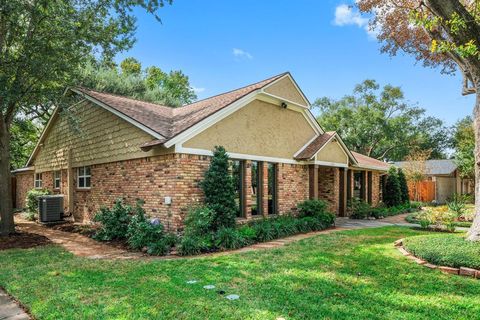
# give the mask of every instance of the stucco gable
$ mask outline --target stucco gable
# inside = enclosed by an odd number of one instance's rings
[[[247,155],[287,159],[293,160],[293,156],[298,150],[315,136],[316,132],[301,111],[286,109],[274,104],[259,100],[254,100],[238,110],[209,127],[183,143],[182,147],[211,151],[217,145],[223,145],[228,152]]]
[[[267,86],[264,89],[265,92],[298,104],[304,106],[308,107],[309,103],[293,80],[289,74],[286,75]]]
[[[349,165],[349,159],[347,155],[339,143],[336,139],[332,139],[332,140],[322,147],[322,148],[316,155],[315,160],[321,162],[329,162],[338,164],[342,164]]]

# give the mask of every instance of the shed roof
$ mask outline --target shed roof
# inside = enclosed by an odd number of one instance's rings
[[[425,174],[430,175],[448,175],[452,174],[457,169],[457,165],[455,164],[454,160],[448,159],[444,159],[440,160],[427,160],[425,163],[425,170],[426,170]],[[394,162],[395,165],[401,168],[405,168],[409,162],[405,161],[402,161],[400,162]]]

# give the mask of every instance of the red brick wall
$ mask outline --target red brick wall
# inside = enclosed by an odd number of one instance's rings
[[[16,176],[16,204],[17,208],[22,209],[26,208],[25,207],[25,201],[26,195],[28,191],[34,188],[34,175],[33,171],[31,172],[22,173],[18,173],[14,176]]]
[[[308,165],[283,164],[283,163],[278,165],[278,204],[279,214],[284,214],[290,212],[296,212],[298,203],[309,198],[309,184]]]
[[[372,206],[376,206],[379,204],[380,200],[380,173],[376,171],[373,171],[372,174]]]
[[[319,199],[327,202],[329,211],[338,214],[339,207],[340,185],[340,173],[338,168],[330,167],[319,167],[318,189]]]

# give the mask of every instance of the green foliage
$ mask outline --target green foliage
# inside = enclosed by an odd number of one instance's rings
[[[402,203],[401,196],[402,195],[399,182],[396,168],[392,166],[389,170],[385,185],[385,189],[383,193],[383,201],[387,206],[392,207],[400,205]]]
[[[454,156],[454,160],[457,166],[459,174],[463,178],[470,179],[474,179],[475,169],[475,155],[474,157],[475,139],[473,121],[471,117],[467,116],[456,123],[454,127],[453,147],[455,151]]]
[[[97,240],[104,241],[109,241],[119,239],[126,239],[127,235],[128,227],[131,219],[132,207],[128,205],[125,205],[121,199],[116,200],[114,206],[110,209],[103,206],[98,213],[94,216],[94,222],[100,223],[100,227],[97,231],[93,238]]]
[[[250,226],[249,225],[245,225],[238,228],[238,231],[243,238],[245,242],[246,245],[248,245],[252,244],[256,242],[256,230]]]
[[[462,236],[455,234],[446,234],[441,234],[410,237],[405,238],[404,245],[409,252],[416,256],[426,260],[431,263],[438,265],[454,267],[466,267],[480,269],[480,243],[465,240]]]
[[[38,211],[38,197],[51,194],[51,192],[47,189],[32,189],[27,192],[27,193],[25,201],[26,207],[26,211],[30,213],[37,213]]]
[[[400,168],[398,168],[397,175],[400,188],[401,194],[400,200],[402,204],[406,204],[409,203],[409,191],[406,177],[402,169]]]
[[[383,205],[376,207],[372,207],[371,205],[360,199],[353,199],[349,202],[348,207],[351,213],[350,217],[353,219],[363,219],[373,217],[377,219],[401,214],[419,210],[418,202],[413,205],[406,203],[391,207],[387,207]]]
[[[238,230],[234,228],[221,228],[216,232],[215,237],[215,243],[216,247],[222,250],[231,249],[237,249],[246,246],[247,242],[242,233]]]
[[[179,254],[184,256],[189,255],[195,255],[211,251],[213,243],[211,236],[193,236],[185,235],[181,240],[178,249]]]
[[[363,219],[368,217],[371,216],[371,215],[373,208],[366,202],[360,199],[356,198],[352,198],[348,203],[348,207],[351,212],[351,213],[350,217],[354,219]]]
[[[202,236],[210,234],[214,232],[214,227],[213,225],[215,217],[215,212],[211,209],[205,206],[201,207],[197,207],[191,208],[187,214],[184,224],[185,228],[185,235],[192,236]]]
[[[39,135],[40,130],[38,125],[29,119],[15,118],[10,129],[10,147],[11,157],[10,161],[12,169],[22,168],[26,163],[31,154],[32,153]]]
[[[126,235],[129,247],[136,250],[140,250],[145,247],[148,249],[151,247],[155,247],[157,252],[160,247],[166,247],[163,245],[164,229],[162,223],[154,224],[146,217],[145,212],[140,203],[138,203],[134,209],[134,213],[129,222]]]
[[[336,100],[325,97],[318,99],[314,102],[314,107],[319,109],[321,113],[317,120],[325,130],[337,130],[349,149],[378,159],[403,160],[413,148],[432,149],[431,158],[444,158],[446,149],[449,145],[449,136],[442,119],[425,116],[425,110],[409,104],[405,99],[401,88],[388,85],[384,86],[379,92],[380,87],[375,80],[366,80],[356,86],[352,94]]]
[[[236,209],[235,192],[232,177],[229,171],[229,158],[224,148],[218,145],[214,150],[209,167],[205,173],[204,179],[200,184],[205,196],[205,204],[214,211],[215,214],[213,220],[213,229],[217,230],[223,227],[229,228],[235,226]]]
[[[457,216],[458,219],[460,217],[466,212],[467,198],[469,196],[460,194],[454,193],[452,197],[452,198],[447,200],[447,205],[450,211],[454,212]]]
[[[82,71],[80,81],[83,86],[97,90],[127,96],[132,98],[151,102],[172,107],[176,107],[193,102],[197,97],[190,85],[188,77],[180,71],[172,71],[169,73],[165,73],[157,67],[150,67],[143,71],[141,69],[141,65],[135,58],[128,58],[121,62],[121,70],[113,66],[100,63],[94,61],[89,63]]]

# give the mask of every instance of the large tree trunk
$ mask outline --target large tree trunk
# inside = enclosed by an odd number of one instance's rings
[[[475,215],[473,223],[469,230],[467,234],[467,239],[473,241],[480,241],[480,168],[479,170],[480,162],[480,89],[477,88],[476,98],[476,102],[474,110],[474,120],[475,142]]]
[[[15,232],[12,203],[11,186],[10,159],[9,136],[8,128],[3,119],[0,116],[0,235],[7,235]]]

